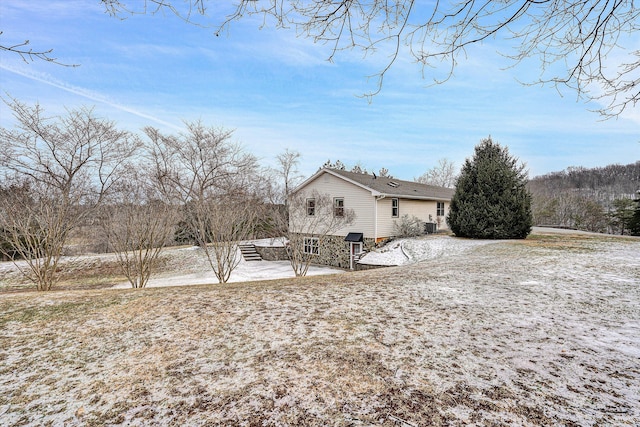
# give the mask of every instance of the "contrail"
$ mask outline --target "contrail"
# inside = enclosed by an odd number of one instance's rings
[[[94,94],[87,90],[59,83],[51,79],[48,79],[31,74],[0,64],[0,69],[2,69],[29,79],[46,84],[47,85],[61,89],[65,91],[91,100],[97,102],[105,104],[114,108],[157,123],[178,130],[184,130],[176,125],[162,120],[150,115],[137,111],[133,109],[110,101],[100,94]]]

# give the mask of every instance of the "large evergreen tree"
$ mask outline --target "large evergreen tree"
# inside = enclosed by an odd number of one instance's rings
[[[530,233],[532,224],[531,197],[526,187],[527,175],[524,165],[518,164],[518,160],[509,154],[508,149],[496,143],[490,137],[485,139],[476,147],[474,156],[471,160],[467,159],[456,182],[455,192],[451,202],[448,223],[455,235],[459,237],[494,239],[506,239],[525,238]]]

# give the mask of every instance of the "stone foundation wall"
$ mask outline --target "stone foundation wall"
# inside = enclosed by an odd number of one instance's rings
[[[313,257],[311,262],[314,264],[319,264],[348,269],[350,265],[350,243],[344,241],[345,236],[314,236],[309,234],[305,234],[304,237],[318,237],[319,241],[319,254]],[[374,240],[369,238],[365,238],[363,244],[363,250],[368,251],[374,248],[375,244]]]

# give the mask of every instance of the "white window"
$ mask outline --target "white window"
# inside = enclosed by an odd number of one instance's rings
[[[308,254],[312,254],[317,255],[319,252],[319,242],[318,238],[304,238],[303,247],[303,253]]]
[[[310,216],[314,216],[315,214],[315,199],[311,198],[306,200],[306,205],[307,215]]]
[[[335,198],[334,201],[334,216],[337,217],[344,217],[344,199],[342,198]]]
[[[445,216],[445,203],[443,202],[437,202],[437,216]]]
[[[392,200],[391,198],[392,204],[392,217],[398,217],[399,215],[399,199],[395,198],[393,198]]]
[[[352,242],[351,248],[352,252],[353,255],[357,255],[363,252],[363,244],[360,242]]]

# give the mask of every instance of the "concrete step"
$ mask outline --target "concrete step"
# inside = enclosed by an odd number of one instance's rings
[[[252,244],[242,244],[240,245],[239,246],[240,250],[243,257],[246,261],[261,261],[262,259],[261,257],[256,250],[254,245]]]

